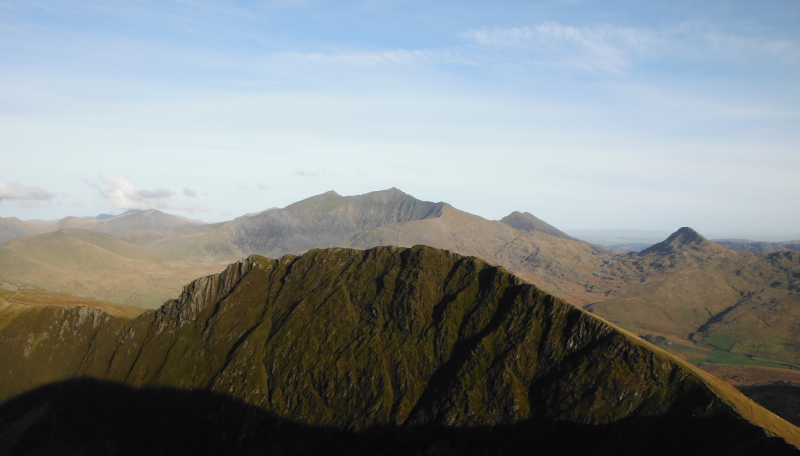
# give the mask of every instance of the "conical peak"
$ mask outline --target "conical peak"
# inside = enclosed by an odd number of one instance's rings
[[[680,245],[699,242],[706,241],[706,239],[696,231],[689,227],[682,227],[675,232],[667,238],[668,239],[664,242]]]
[[[524,231],[535,231],[542,232],[549,235],[565,239],[572,239],[570,236],[542,220],[527,212],[515,211],[500,220],[503,223],[512,227],[513,228]]]
[[[645,255],[651,253],[672,253],[676,251],[681,251],[690,249],[697,250],[712,244],[708,240],[693,229],[689,227],[682,227],[670,235],[667,239],[640,252],[639,255]]]

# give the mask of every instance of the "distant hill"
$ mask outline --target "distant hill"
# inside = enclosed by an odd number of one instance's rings
[[[529,285],[502,269],[479,260],[428,247],[381,247],[363,251],[347,249],[312,250],[300,257],[288,256],[275,260],[254,256],[229,266],[223,273],[190,283],[179,298],[135,318],[113,317],[97,309],[52,307],[13,314],[13,325],[0,315],[0,364],[16,374],[0,376],[0,401],[39,385],[49,385],[4,403],[0,409],[0,435],[14,435],[1,443],[18,453],[78,454],[104,448],[139,448],[144,441],[151,451],[173,453],[187,445],[201,452],[342,454],[587,454],[778,455],[799,454],[800,430],[744,397],[735,388],[681,362],[653,346]],[[151,422],[163,425],[165,415],[178,421],[164,429],[146,425]],[[97,379],[62,382],[75,376]]]
[[[538,231],[560,238],[574,240],[574,238],[527,212],[514,211],[500,220],[502,222],[516,229],[524,231]]]
[[[43,288],[47,290],[68,293],[72,295],[134,306],[157,307],[165,301],[178,295],[184,283],[200,276],[214,273],[224,268],[225,264],[181,262],[168,259],[165,255],[145,250],[107,234],[83,230],[65,229],[56,232],[34,235],[17,239],[0,246],[0,278],[18,285]]]
[[[714,241],[731,250],[746,253],[770,253],[786,251],[800,251],[800,240],[795,241],[777,242],[769,242],[755,241],[740,239],[722,239]]]
[[[49,224],[34,222],[26,222],[14,217],[10,217],[6,218],[0,217],[0,245],[12,240],[18,238],[35,234],[39,234],[55,230],[56,229]]]
[[[152,210],[143,210],[129,211],[116,216],[99,218],[88,218],[68,217],[60,220],[56,223],[59,228],[68,228],[81,229],[117,235],[140,231],[154,231],[158,232],[171,231],[189,228],[189,230],[203,226],[205,223],[151,209]]]
[[[69,217],[51,222],[28,222],[13,218],[0,218],[0,245],[17,238],[31,235],[57,231],[66,228],[79,229],[111,234],[118,236],[135,234],[141,232],[161,233],[166,232],[173,233],[172,236],[205,230],[205,223],[174,215],[167,214],[157,210],[142,210],[140,211],[129,211],[119,215],[113,216],[106,214],[96,217]]]

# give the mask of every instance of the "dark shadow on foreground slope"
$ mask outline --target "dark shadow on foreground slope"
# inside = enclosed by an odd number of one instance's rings
[[[783,382],[778,382],[769,384],[760,385],[741,386],[737,388],[746,396],[781,417],[795,425],[800,427],[800,385]]]
[[[701,455],[800,454],[798,450],[779,439],[767,438],[757,430],[735,419],[710,420],[706,419],[640,418],[603,426],[594,426],[560,422],[522,422],[512,425],[472,428],[457,428],[435,425],[375,427],[358,433],[327,427],[310,426],[282,419],[263,410],[219,393],[161,388],[136,389],[116,383],[87,379],[75,379],[44,386],[0,404],[0,455],[341,455],[523,455],[605,455]]]

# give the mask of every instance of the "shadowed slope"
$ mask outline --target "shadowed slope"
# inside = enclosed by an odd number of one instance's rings
[[[89,454],[206,455],[376,455],[536,455],[540,456],[573,455],[701,455],[724,454],[730,456],[764,454],[775,456],[797,454],[796,449],[776,438],[765,439],[754,426],[745,430],[735,418],[719,419],[657,417],[623,421],[608,425],[589,425],[543,420],[479,427],[451,427],[433,424],[410,426],[382,426],[354,432],[328,427],[307,425],[282,419],[264,410],[219,393],[161,388],[136,389],[115,383],[81,379],[46,386],[0,405],[0,455],[56,454],[68,456]]]
[[[643,342],[485,262],[426,247],[407,249],[383,247],[364,251],[342,249],[314,250],[300,257],[288,256],[276,261],[256,256],[230,266],[224,273],[200,279],[187,286],[180,298],[130,321],[101,315],[82,316],[76,311],[15,322],[1,331],[0,364],[14,370],[14,377],[0,376],[0,391],[5,398],[20,392],[20,381],[59,367],[50,377],[89,376],[139,386],[166,386],[223,392],[268,411],[279,418],[340,429],[365,430],[380,426],[510,427],[521,441],[535,423],[559,422],[593,426],[627,422],[640,424],[652,418],[703,419],[711,434],[738,429],[731,438],[741,438],[740,445],[767,442],[766,436],[776,434],[799,444],[797,429],[743,397],[735,389],[683,364]],[[644,426],[640,433],[661,432],[658,426]]]

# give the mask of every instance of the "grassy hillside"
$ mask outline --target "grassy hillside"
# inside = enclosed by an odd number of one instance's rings
[[[0,216],[0,245],[12,240],[18,238],[35,234],[39,234],[47,232],[53,231],[56,229],[52,225],[44,223],[32,222],[23,221],[17,218],[13,217],[4,218]]]
[[[24,286],[43,288],[50,291],[67,293],[79,297],[88,297],[114,303],[153,308],[157,307],[166,300],[177,296],[185,283],[195,278],[217,272],[225,267],[224,263],[195,263],[170,260],[161,254],[145,250],[106,234],[81,230],[63,230],[56,232],[24,237],[0,246],[0,279]]]

